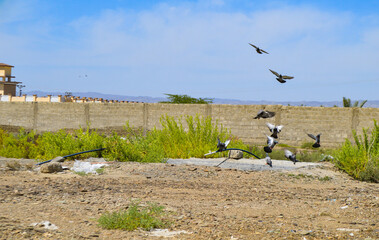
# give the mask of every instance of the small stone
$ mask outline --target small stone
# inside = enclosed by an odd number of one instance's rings
[[[230,150],[229,153],[229,158],[235,159],[239,159],[243,158],[243,152],[239,150]]]
[[[300,230],[299,229],[298,234],[302,235],[306,235],[310,234],[310,231],[306,230]]]
[[[40,171],[42,173],[50,173],[61,172],[63,171],[62,166],[61,164],[57,162],[52,162],[54,163],[48,163],[41,166]]]
[[[51,160],[51,162],[64,162],[65,158],[60,156],[57,157]]]

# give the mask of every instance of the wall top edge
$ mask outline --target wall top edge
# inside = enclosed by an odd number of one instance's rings
[[[71,104],[86,105],[84,104],[93,105],[137,105],[171,105],[176,106],[183,105],[187,106],[191,105],[196,106],[213,106],[217,107],[221,106],[251,107],[260,106],[261,109],[270,110],[274,110],[280,108],[284,110],[287,109],[342,109],[347,111],[352,109],[367,110],[379,110],[379,108],[367,107],[362,108],[358,107],[330,107],[308,106],[295,106],[275,105],[253,104],[248,105],[244,104],[239,105],[237,104],[182,104],[160,103],[154,103],[132,102],[125,103],[119,102],[113,102],[115,103],[109,102],[35,102],[29,101],[31,102],[18,101],[12,102],[4,101],[0,101],[0,104],[64,104],[66,105]]]

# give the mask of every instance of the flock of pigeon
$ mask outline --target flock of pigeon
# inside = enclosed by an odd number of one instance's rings
[[[266,165],[272,166],[272,161],[269,155],[276,144],[278,144],[278,135],[281,131],[283,127],[281,124],[277,126],[270,123],[266,123],[267,126],[272,134],[269,137],[266,133],[267,141],[267,146],[262,147],[266,153]],[[218,142],[216,151],[205,154],[205,156],[219,152],[227,151],[232,150],[240,150],[244,152],[248,153],[260,159],[260,158],[252,153],[245,150],[233,148],[227,148],[228,144],[230,143],[230,139],[226,140],[225,142],[221,142],[219,138],[217,138]],[[261,109],[254,118],[255,119],[266,118],[270,118],[275,116],[275,112],[266,111]],[[296,154],[293,153],[285,148],[284,153],[285,157],[290,160],[295,164],[300,161],[296,159]],[[307,133],[308,136],[312,138],[316,142],[312,145],[315,149],[320,147],[320,138],[321,134],[315,135]],[[216,166],[218,166],[225,162],[228,158],[223,161]]]
[[[267,137],[267,145],[263,148],[266,153],[266,164],[272,167],[272,161],[269,155],[276,144],[278,144],[278,135],[281,131],[283,127],[282,125],[277,126],[270,123],[266,123],[267,126],[272,134],[270,136],[266,135]],[[213,153],[225,151],[230,150],[234,149],[226,149],[231,140],[227,140],[224,144],[218,137],[217,151],[205,154],[205,156]],[[271,118],[275,116],[275,112],[266,111],[261,109],[253,119],[267,118]],[[271,69],[268,69],[276,76],[276,80],[284,84],[287,80],[292,79],[295,77],[284,75],[279,74]],[[285,148],[284,153],[286,158],[290,160],[295,164],[299,162],[296,158],[296,154],[293,153]],[[307,133],[306,134],[316,142],[312,145],[315,149],[320,147],[320,138],[321,134],[315,135]],[[255,48],[255,49],[258,54],[263,54],[263,53],[267,54],[269,53],[250,43],[248,44]],[[247,151],[240,149],[241,150],[255,156],[259,159],[260,158],[251,153]],[[226,159],[216,166],[218,166],[222,163],[228,159]]]
[[[293,79],[295,77],[284,75],[278,74],[278,73],[270,69],[269,69],[277,78],[275,79],[281,83],[285,83],[286,82],[285,80]],[[260,54],[267,53],[265,54],[269,54],[269,53],[250,43],[248,44],[255,48],[256,52]]]
[[[267,146],[264,147],[264,151],[266,152],[266,164],[272,167],[272,163],[271,159],[269,155],[274,147],[278,142],[276,139],[278,139],[278,134],[282,130],[283,126],[282,125],[276,126],[267,122],[266,124],[272,134],[270,136],[266,135],[267,137]],[[273,70],[269,69],[276,77],[276,80],[281,83],[285,83],[286,81],[295,77],[280,74]],[[254,119],[266,118],[270,118],[275,116],[275,112],[260,110]],[[284,152],[287,159],[291,160],[294,164],[299,161],[296,158],[296,154],[294,154],[290,151],[286,149]],[[320,147],[320,139],[321,133],[316,136],[312,134],[307,133],[307,135],[316,141],[312,146],[316,148]],[[269,53],[264,50],[250,43],[248,44],[255,48],[255,49],[258,54]]]
[[[267,144],[268,145],[263,148],[266,153],[266,164],[272,167],[272,161],[270,157],[269,158],[269,153],[271,153],[275,145],[279,143],[277,139],[278,139],[278,135],[281,131],[283,127],[284,126],[280,125],[277,126],[270,123],[266,123],[267,126],[272,134],[270,136],[266,135],[267,137]],[[275,116],[275,112],[266,111],[264,110],[260,110],[256,116],[255,115],[254,119],[266,118],[270,118]],[[312,145],[314,148],[318,148],[321,146],[320,143],[320,139],[321,133],[315,136],[313,134],[307,133],[308,136],[312,138],[316,142]],[[284,152],[285,153],[285,157],[290,160],[295,164],[295,163],[299,161],[296,159],[296,154],[295,154],[290,151],[286,149]]]

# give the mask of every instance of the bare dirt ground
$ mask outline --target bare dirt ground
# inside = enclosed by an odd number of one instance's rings
[[[130,232],[119,230],[104,230],[97,225],[97,220],[104,212],[125,209],[133,199],[139,199],[142,203],[155,202],[165,206],[173,223],[168,231],[186,231],[168,239],[367,239],[379,239],[379,191],[378,184],[357,181],[338,171],[329,163],[324,163],[319,167],[308,169],[301,168],[289,171],[245,171],[205,166],[175,165],[171,164],[111,163],[101,175],[80,176],[68,170],[62,173],[46,174],[27,169],[34,160],[16,160],[22,164],[19,170],[11,170],[8,166],[14,166],[13,159],[1,159],[0,164],[0,239],[167,239],[153,236],[151,232],[140,230]],[[42,224],[32,225],[49,220],[53,229],[47,229]],[[65,162],[64,165],[72,166],[72,162]]]

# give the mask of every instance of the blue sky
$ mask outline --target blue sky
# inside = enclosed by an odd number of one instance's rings
[[[300,1],[209,0],[187,1],[172,0],[162,1],[101,0],[61,1],[39,0],[0,0],[0,61],[14,66],[13,75],[26,86],[23,91],[39,90],[46,91],[96,92],[121,95],[163,97],[165,93],[189,95],[193,97],[222,98],[245,100],[299,101],[324,101],[341,100],[342,98],[379,100],[379,1],[325,1]],[[269,69],[296,77],[284,84],[279,84]],[[248,43],[252,43],[268,51],[269,55],[258,55]]]

